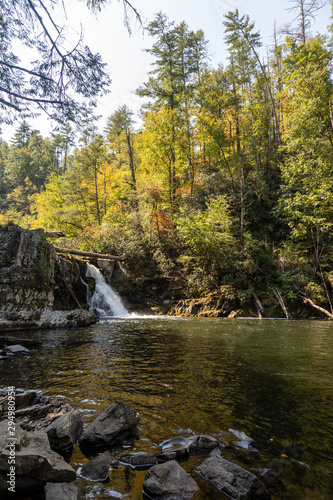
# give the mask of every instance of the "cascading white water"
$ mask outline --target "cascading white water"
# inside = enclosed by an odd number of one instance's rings
[[[121,317],[128,316],[129,313],[122,303],[121,299],[105,281],[105,279],[95,266],[87,264],[86,276],[94,278],[96,284],[94,293],[87,297],[89,306],[89,310],[101,318],[104,318],[112,316]]]

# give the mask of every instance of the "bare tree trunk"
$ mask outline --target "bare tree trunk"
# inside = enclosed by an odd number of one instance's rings
[[[98,224],[100,227],[101,221],[100,222],[99,206],[98,190],[97,175],[97,162],[94,167],[94,172],[95,190],[95,199],[97,218]]]
[[[291,319],[291,317],[285,305],[282,297],[280,293],[277,289],[273,288],[273,292],[279,303],[287,319]]]
[[[257,310],[258,315],[259,319],[262,319],[264,312],[264,308],[261,303],[258,297],[254,291],[253,290],[252,294],[254,298],[256,304]]]

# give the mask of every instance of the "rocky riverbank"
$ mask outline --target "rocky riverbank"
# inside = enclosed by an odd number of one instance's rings
[[[109,480],[113,469],[123,467],[147,469],[142,485],[143,491],[147,498],[181,500],[185,498],[196,498],[206,481],[214,485],[215,489],[233,499],[271,499],[266,483],[266,478],[274,482],[274,472],[266,469],[258,476],[222,456],[227,447],[215,437],[210,435],[195,435],[172,438],[160,444],[159,449],[153,453],[124,453],[121,444],[130,436],[135,435],[136,427],[140,420],[140,416],[137,411],[121,401],[116,401],[111,404],[84,430],[79,410],[72,409],[66,405],[54,405],[47,398],[37,391],[13,391],[11,387],[0,391],[0,495],[5,498],[14,492],[22,497],[31,498],[34,494],[47,500],[63,498],[76,499],[83,498],[76,477],[89,481],[104,482]],[[75,446],[80,446],[88,456],[96,455],[83,466],[75,470],[65,459]],[[179,463],[193,455],[201,456],[201,463],[189,474]],[[241,433],[235,434],[248,447],[256,445],[251,439]]]

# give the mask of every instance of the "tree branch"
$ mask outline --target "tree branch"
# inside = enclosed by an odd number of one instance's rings
[[[28,69],[15,65],[14,65],[2,60],[1,62],[0,60],[0,65],[3,65],[11,69],[16,69],[20,71],[24,72],[36,77],[47,80],[54,83],[54,81],[50,78]]]
[[[53,100],[39,99],[38,97],[34,98],[30,98],[10,91],[9,90],[2,87],[0,87],[0,91],[1,91],[8,94],[13,96],[19,99],[26,100],[31,102],[49,104],[57,104],[61,105],[65,104],[61,101],[55,100]]]
[[[4,104],[6,106],[12,107],[14,109],[19,112],[22,110],[17,106],[8,101],[5,100],[0,97],[0,103]]]

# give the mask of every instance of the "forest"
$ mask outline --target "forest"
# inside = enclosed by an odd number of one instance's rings
[[[139,126],[132,110],[123,105],[110,115],[102,133],[98,132],[97,121],[91,113],[81,120],[80,131],[75,130],[70,112],[47,138],[29,125],[29,117],[19,120],[15,133],[9,142],[0,139],[0,224],[15,223],[25,228],[42,228],[66,233],[61,247],[121,256],[128,271],[134,276],[181,278],[184,297],[202,297],[214,292],[236,295],[242,303],[255,293],[262,297],[277,289],[284,300],[307,299],[333,315],[333,168],[332,26],[323,34],[311,35],[309,30],[318,2],[312,2],[313,9],[303,10],[303,0],[295,0],[296,21],[286,34],[273,33],[274,45],[263,49],[260,36],[249,17],[236,10],[225,14],[223,26],[228,55],[228,63],[212,68],[208,55],[208,44],[202,31],[192,32],[185,22],[177,24],[160,12],[145,29],[154,42],[148,51],[154,59],[148,81],[134,91],[144,99]]]

